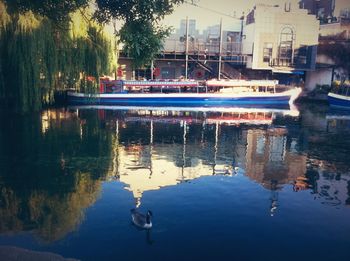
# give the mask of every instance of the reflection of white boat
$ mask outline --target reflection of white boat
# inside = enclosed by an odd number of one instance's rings
[[[248,113],[236,114],[226,113],[225,115],[209,116],[202,119],[198,119],[187,116],[175,116],[171,117],[171,116],[166,117],[162,116],[129,116],[125,118],[125,122],[148,122],[171,123],[169,124],[185,122],[188,124],[199,123],[211,124],[230,125],[248,124],[251,125],[267,125],[272,124],[274,117],[274,113]]]
[[[68,108],[75,110],[84,109],[113,110],[123,112],[123,119],[127,122],[150,122],[150,121],[162,123],[169,123],[186,122],[187,124],[200,123],[209,124],[238,125],[242,124],[251,125],[271,125],[277,114],[285,116],[287,115],[294,117],[299,115],[299,111],[295,109],[293,110],[272,109],[262,108],[230,108],[214,107],[210,108],[206,107],[191,108],[185,107],[135,107],[91,105],[85,105],[83,106],[72,106]]]
[[[333,114],[335,115],[330,114],[328,115],[327,113],[326,118],[328,120],[350,120],[350,114],[346,115],[339,115]]]
[[[267,112],[258,113],[252,112],[254,113],[230,113],[232,114],[226,113],[225,115],[215,116],[210,116],[206,119],[206,123],[208,124],[212,124],[237,125],[241,124],[258,125],[267,125],[272,124],[272,122],[275,116],[273,113],[265,113]]]
[[[350,110],[344,110],[343,108],[337,107],[331,107],[327,113],[326,115],[326,119],[329,120],[350,120]]]
[[[267,113],[272,112],[279,113],[285,116],[291,116],[295,117],[299,116],[299,112],[297,108],[293,107],[289,109],[280,109],[264,108],[242,107],[230,107],[232,108],[219,107],[169,107],[135,106],[116,106],[94,105],[83,105],[79,106],[69,106],[68,108],[73,110],[80,109],[91,109],[114,110],[122,110],[127,111],[131,110],[154,111],[166,111],[189,112],[221,112],[226,113],[224,112],[247,113]]]
[[[125,118],[125,122],[146,122],[165,123],[171,123],[169,124],[176,123],[187,122],[188,124],[195,123],[199,123],[203,122],[198,119],[194,119],[190,117],[166,117],[146,116],[138,116],[140,117],[134,116],[129,116]]]

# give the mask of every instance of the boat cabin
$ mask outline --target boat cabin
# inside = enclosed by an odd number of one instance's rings
[[[127,80],[118,80],[100,79],[100,93],[174,93],[247,93],[251,92],[270,93],[277,93],[285,91],[291,87],[279,85],[277,80],[253,80],[249,81],[245,80],[210,80],[201,82],[193,80],[153,80],[149,81]]]
[[[205,92],[205,87],[201,86],[198,81],[190,80],[154,80],[148,81],[126,80],[114,80],[102,79],[100,82],[100,93],[147,93],[165,93],[188,92]]]

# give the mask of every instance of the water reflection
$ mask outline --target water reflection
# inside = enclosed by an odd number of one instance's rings
[[[137,208],[142,204],[142,199],[148,191],[152,191],[186,182],[193,182],[200,177],[217,175],[233,177],[242,175],[257,183],[270,192],[269,212],[271,216],[278,214],[280,204],[278,195],[284,187],[299,193],[305,191],[312,193],[315,199],[328,206],[350,205],[350,181],[348,157],[349,139],[344,139],[344,132],[349,133],[349,120],[343,118],[339,120],[322,113],[318,114],[305,110],[300,113],[293,111],[271,111],[259,109],[245,109],[225,110],[213,112],[209,111],[169,110],[149,108],[143,109],[112,110],[85,108],[69,108],[43,111],[41,115],[19,118],[3,116],[2,122],[6,122],[0,133],[0,166],[2,170],[0,177],[0,233],[14,233],[24,231],[33,231],[44,241],[53,241],[63,238],[69,233],[77,229],[84,219],[85,210],[94,204],[101,194],[101,182],[115,180],[125,184],[125,189],[131,192]]]
[[[174,185],[204,176],[217,175],[236,175],[238,169],[237,158],[244,157],[245,151],[240,129],[241,125],[263,126],[270,125],[275,116],[274,112],[258,111],[237,111],[213,113],[148,110],[129,110],[121,117],[113,115],[113,111],[103,111],[102,119],[112,125],[115,118],[115,141],[112,174],[128,186],[125,188],[133,193],[137,208],[141,203],[142,195],[147,191],[156,190],[162,187]],[[132,133],[136,130],[143,132],[142,137],[134,137]],[[242,147],[237,151],[235,147]]]
[[[88,123],[79,119],[76,114],[60,110],[50,110],[38,115],[20,117],[5,117],[1,120],[4,124],[0,132],[0,166],[1,170],[0,181],[1,185],[0,196],[0,233],[14,233],[24,231],[34,231],[43,241],[52,241],[60,239],[76,229],[84,218],[84,210],[95,202],[100,193],[100,180],[107,174],[102,170],[108,168],[107,162],[100,161],[99,156],[109,157],[110,145],[103,138],[108,136],[102,136],[103,131],[99,127],[99,122],[97,116],[95,122],[92,116]],[[83,140],[79,134],[82,127],[87,135]]]

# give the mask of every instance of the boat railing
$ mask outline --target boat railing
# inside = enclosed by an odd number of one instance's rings
[[[246,93],[250,92],[269,93],[280,93],[288,90],[295,86],[281,85],[275,80],[219,80],[213,79],[201,82],[193,80],[164,80],[142,81],[111,81],[103,82],[101,86],[101,93],[120,93],[124,92],[131,93]]]
[[[129,86],[125,87],[128,93],[206,93],[207,91],[205,86],[172,86],[163,85],[159,86]]]
[[[279,93],[288,90],[292,87],[290,86],[279,85],[277,80],[219,80],[214,79],[206,81],[206,84],[209,89],[216,88],[221,92],[228,93],[256,92],[263,93]]]
[[[338,94],[344,96],[350,96],[350,85],[345,84],[343,85],[337,85],[332,88],[331,92],[335,94]]]

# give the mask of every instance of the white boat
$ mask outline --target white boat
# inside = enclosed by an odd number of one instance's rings
[[[276,81],[260,81],[226,80],[222,81],[214,80],[207,81],[204,85],[200,86],[199,82],[195,81],[123,81],[120,80],[116,81],[110,81],[106,83],[102,83],[100,87],[100,93],[94,94],[90,94],[71,92],[67,94],[69,104],[82,105],[107,105],[130,106],[167,106],[196,107],[200,106],[205,107],[267,107],[265,108],[285,107],[291,105],[301,92],[301,88],[279,87]]]

